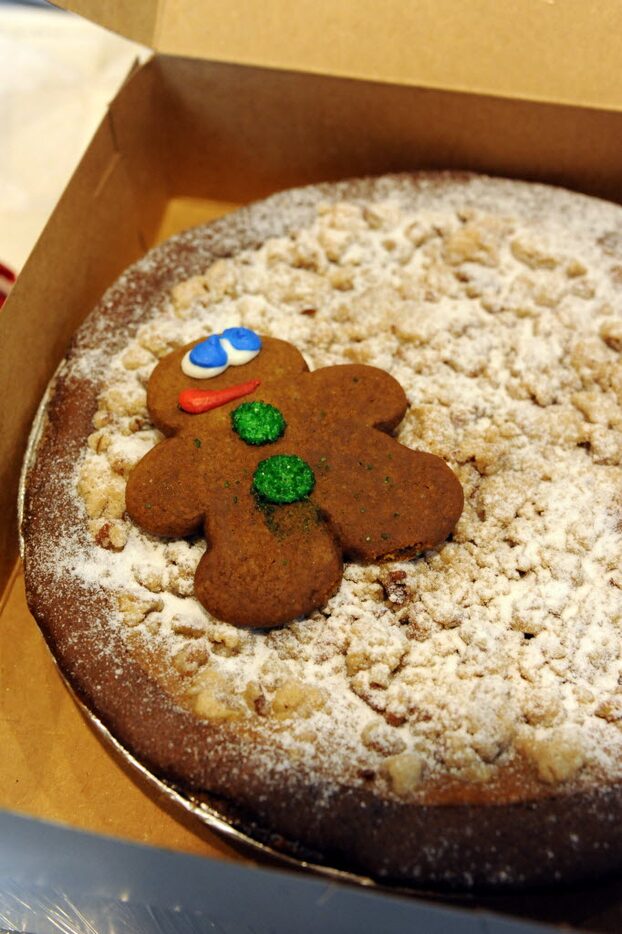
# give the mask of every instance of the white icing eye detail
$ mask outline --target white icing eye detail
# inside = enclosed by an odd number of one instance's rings
[[[188,376],[197,379],[208,379],[219,375],[227,369],[227,364],[216,367],[208,367],[199,366],[193,363],[190,358],[190,351],[184,355],[181,364],[181,370]]]
[[[239,366],[244,364],[255,358],[259,354],[259,349],[251,350],[236,349],[227,338],[222,338],[221,343],[228,356],[229,365],[235,366]]]
[[[183,372],[187,375],[197,379],[205,379],[214,377],[225,371],[229,363],[227,352],[223,347],[219,335],[212,335],[194,347],[184,356],[181,366]]]

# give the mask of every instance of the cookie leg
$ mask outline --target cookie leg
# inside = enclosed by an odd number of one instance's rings
[[[309,613],[323,605],[339,586],[342,572],[341,551],[316,507],[308,500],[286,505],[261,507],[250,492],[225,508],[213,510],[206,523],[207,551],[198,566],[195,578],[195,595],[216,618],[244,627],[273,627]]]
[[[345,557],[366,561],[412,557],[441,543],[452,531],[461,514],[463,506],[463,492],[457,477],[440,457],[427,453],[410,450],[382,432],[371,428],[349,430],[346,424],[342,430],[335,433],[334,443],[318,458],[319,448],[313,438],[307,443],[316,449],[305,451],[311,465],[323,464],[317,471],[313,498],[322,510],[341,544]]]

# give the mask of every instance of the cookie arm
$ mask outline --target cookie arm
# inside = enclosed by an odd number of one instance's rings
[[[199,507],[200,499],[197,495],[196,485],[191,482],[188,466],[188,442],[181,439],[173,438],[162,441],[146,454],[130,473],[126,490],[126,510],[130,517],[140,528],[154,535],[172,537],[183,537],[199,530],[203,521],[203,513]],[[195,454],[197,460],[199,456],[198,450]]]
[[[323,429],[329,424],[351,420],[357,424],[372,426],[387,432],[392,431],[403,418],[408,406],[408,400],[400,384],[388,373],[375,367],[356,364],[348,364],[321,368],[303,377],[300,382],[304,388],[302,394],[311,419],[319,422],[319,427]]]
[[[341,431],[335,431],[334,441],[316,473],[316,487],[311,497],[323,511],[337,538],[341,543],[346,557],[369,561],[383,559],[410,558],[443,542],[452,531],[463,509],[463,492],[457,477],[439,456],[410,450],[387,435],[374,429],[352,429],[351,425],[344,424]],[[318,464],[317,450],[311,455]]]

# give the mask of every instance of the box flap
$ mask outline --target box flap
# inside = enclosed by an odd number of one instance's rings
[[[237,0],[228,4],[217,0],[143,0],[139,3],[127,3],[122,0],[54,0],[60,5],[164,53],[427,87],[622,110],[622,86],[617,78],[622,50],[622,4],[617,0],[508,0],[409,0],[296,0]]]
[[[126,0],[51,0],[54,5],[75,13],[100,25],[139,43],[155,48],[155,26],[160,4],[158,0],[140,0],[140,2],[126,2]]]

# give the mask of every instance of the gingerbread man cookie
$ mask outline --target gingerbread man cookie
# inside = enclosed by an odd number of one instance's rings
[[[404,416],[408,404],[400,384],[383,370],[363,365],[332,366],[310,372],[299,350],[283,340],[259,336],[244,328],[232,328],[169,354],[158,364],[149,381],[147,402],[153,422],[167,436],[140,461],[129,477],[126,498],[128,515],[142,528],[155,535],[180,537],[203,531],[208,546],[195,574],[195,595],[215,617],[240,626],[271,628],[322,607],[341,582],[343,558],[364,561],[410,558],[441,543],[451,532],[463,509],[463,493],[457,478],[440,457],[406,448],[389,435]]]

